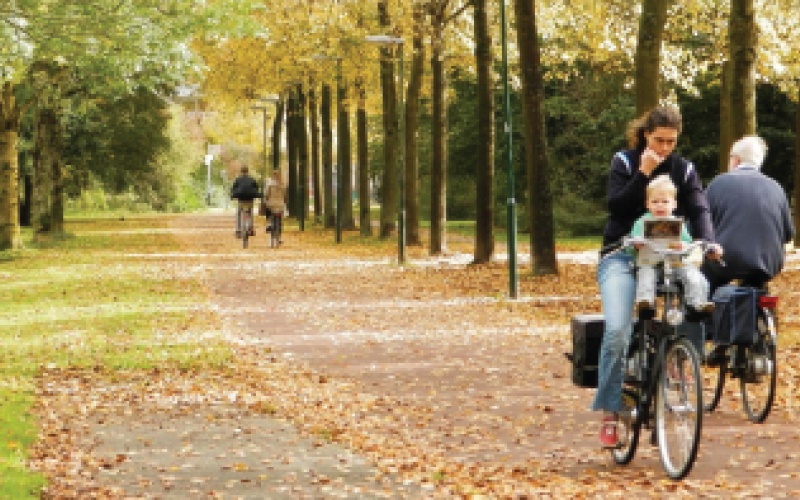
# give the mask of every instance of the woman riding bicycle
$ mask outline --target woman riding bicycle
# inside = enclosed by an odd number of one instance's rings
[[[274,230],[279,236],[282,232],[282,216],[285,210],[286,204],[286,189],[283,184],[280,170],[274,170],[270,180],[271,182],[266,189],[264,193],[264,201],[269,214],[267,218],[267,231]],[[278,243],[283,243],[279,239]]]
[[[613,158],[607,185],[608,215],[603,237],[603,248],[608,248],[629,234],[635,221],[645,213],[646,186],[651,179],[661,174],[668,174],[677,188],[677,209],[675,215],[683,216],[687,220],[693,238],[713,242],[714,236],[708,205],[694,165],[673,152],[682,126],[681,116],[675,108],[657,107],[630,123],[627,135],[630,149],[618,152]],[[633,256],[625,252],[607,253],[611,250],[601,254],[597,275],[605,324],[598,369],[598,387],[591,409],[604,412],[599,438],[604,447],[616,447],[618,442],[617,425],[618,414],[622,409],[623,355],[626,351],[631,335],[636,282]],[[715,244],[709,252],[715,257],[721,256],[722,249]]]

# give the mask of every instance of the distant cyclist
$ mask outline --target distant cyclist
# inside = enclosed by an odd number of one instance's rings
[[[231,199],[238,199],[238,205],[236,223],[236,236],[241,237],[241,212],[244,210],[253,210],[253,200],[261,197],[258,183],[254,178],[250,176],[248,167],[246,165],[241,167],[240,175],[235,179],[231,189]]]
[[[264,201],[270,215],[267,219],[268,231],[271,227],[279,236],[282,232],[282,216],[286,207],[286,189],[283,183],[280,170],[274,170],[271,177],[271,182],[264,191]],[[278,243],[282,243],[280,240]]]

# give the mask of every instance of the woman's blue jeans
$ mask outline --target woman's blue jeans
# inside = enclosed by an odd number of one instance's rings
[[[633,257],[625,252],[617,252],[606,256],[598,263],[597,278],[600,291],[605,327],[599,359],[598,374],[598,387],[591,409],[612,412],[622,411],[621,395],[624,372],[624,354],[627,350],[632,331],[633,306],[636,284]]]

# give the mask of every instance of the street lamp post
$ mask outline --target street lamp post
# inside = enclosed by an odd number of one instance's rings
[[[506,157],[508,182],[507,215],[507,245],[509,276],[509,297],[518,298],[517,261],[516,238],[517,229],[515,191],[513,164],[512,122],[508,72],[508,55],[507,26],[505,4],[507,0],[501,0],[500,5],[502,44],[502,70],[504,102],[504,112],[507,153]]]
[[[318,60],[336,60],[337,102],[337,160],[335,180],[336,180],[336,205],[335,228],[335,243],[342,243],[342,226],[343,186],[342,163],[345,155],[344,148],[344,134],[342,117],[344,112],[344,91],[342,87],[342,58],[337,56],[331,56],[320,54],[314,54],[311,59]]]
[[[398,49],[398,78],[399,82],[398,97],[398,170],[399,201],[398,222],[398,263],[402,265],[406,263],[406,215],[405,192],[405,124],[404,101],[403,54],[404,38],[385,35],[374,35],[365,37],[367,42],[385,45],[396,45]]]

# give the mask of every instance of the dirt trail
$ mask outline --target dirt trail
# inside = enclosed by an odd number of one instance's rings
[[[800,432],[793,397],[784,398],[763,426],[746,422],[734,393],[726,393],[720,409],[705,419],[699,458],[689,478],[679,483],[666,480],[655,449],[643,444],[631,465],[618,468],[596,443],[597,416],[588,410],[592,392],[572,386],[563,352],[569,349],[568,316],[597,299],[574,291],[507,302],[498,292],[459,295],[459,286],[441,286],[441,280],[484,279],[462,265],[436,262],[416,252],[405,269],[392,264],[391,257],[341,254],[303,234],[287,233],[284,247],[269,250],[267,238],[259,234],[246,252],[236,245],[227,215],[178,217],[174,225],[188,257],[165,257],[185,260],[208,285],[211,305],[223,319],[226,337],[238,347],[239,369],[249,374],[241,387],[225,387],[225,382],[198,381],[212,396],[188,401],[188,388],[182,406],[152,403],[120,407],[117,418],[90,419],[86,442],[94,444],[93,455],[109,463],[126,450],[139,450],[118,464],[108,465],[94,480],[107,492],[118,486],[134,497],[168,498],[191,492],[190,497],[240,498],[432,498],[472,496],[534,498],[795,498],[800,496]],[[161,454],[141,445],[144,435],[146,443],[166,443]],[[183,451],[183,462],[175,462],[174,446]],[[236,467],[254,473],[244,482]],[[591,274],[578,264],[570,272]]]

